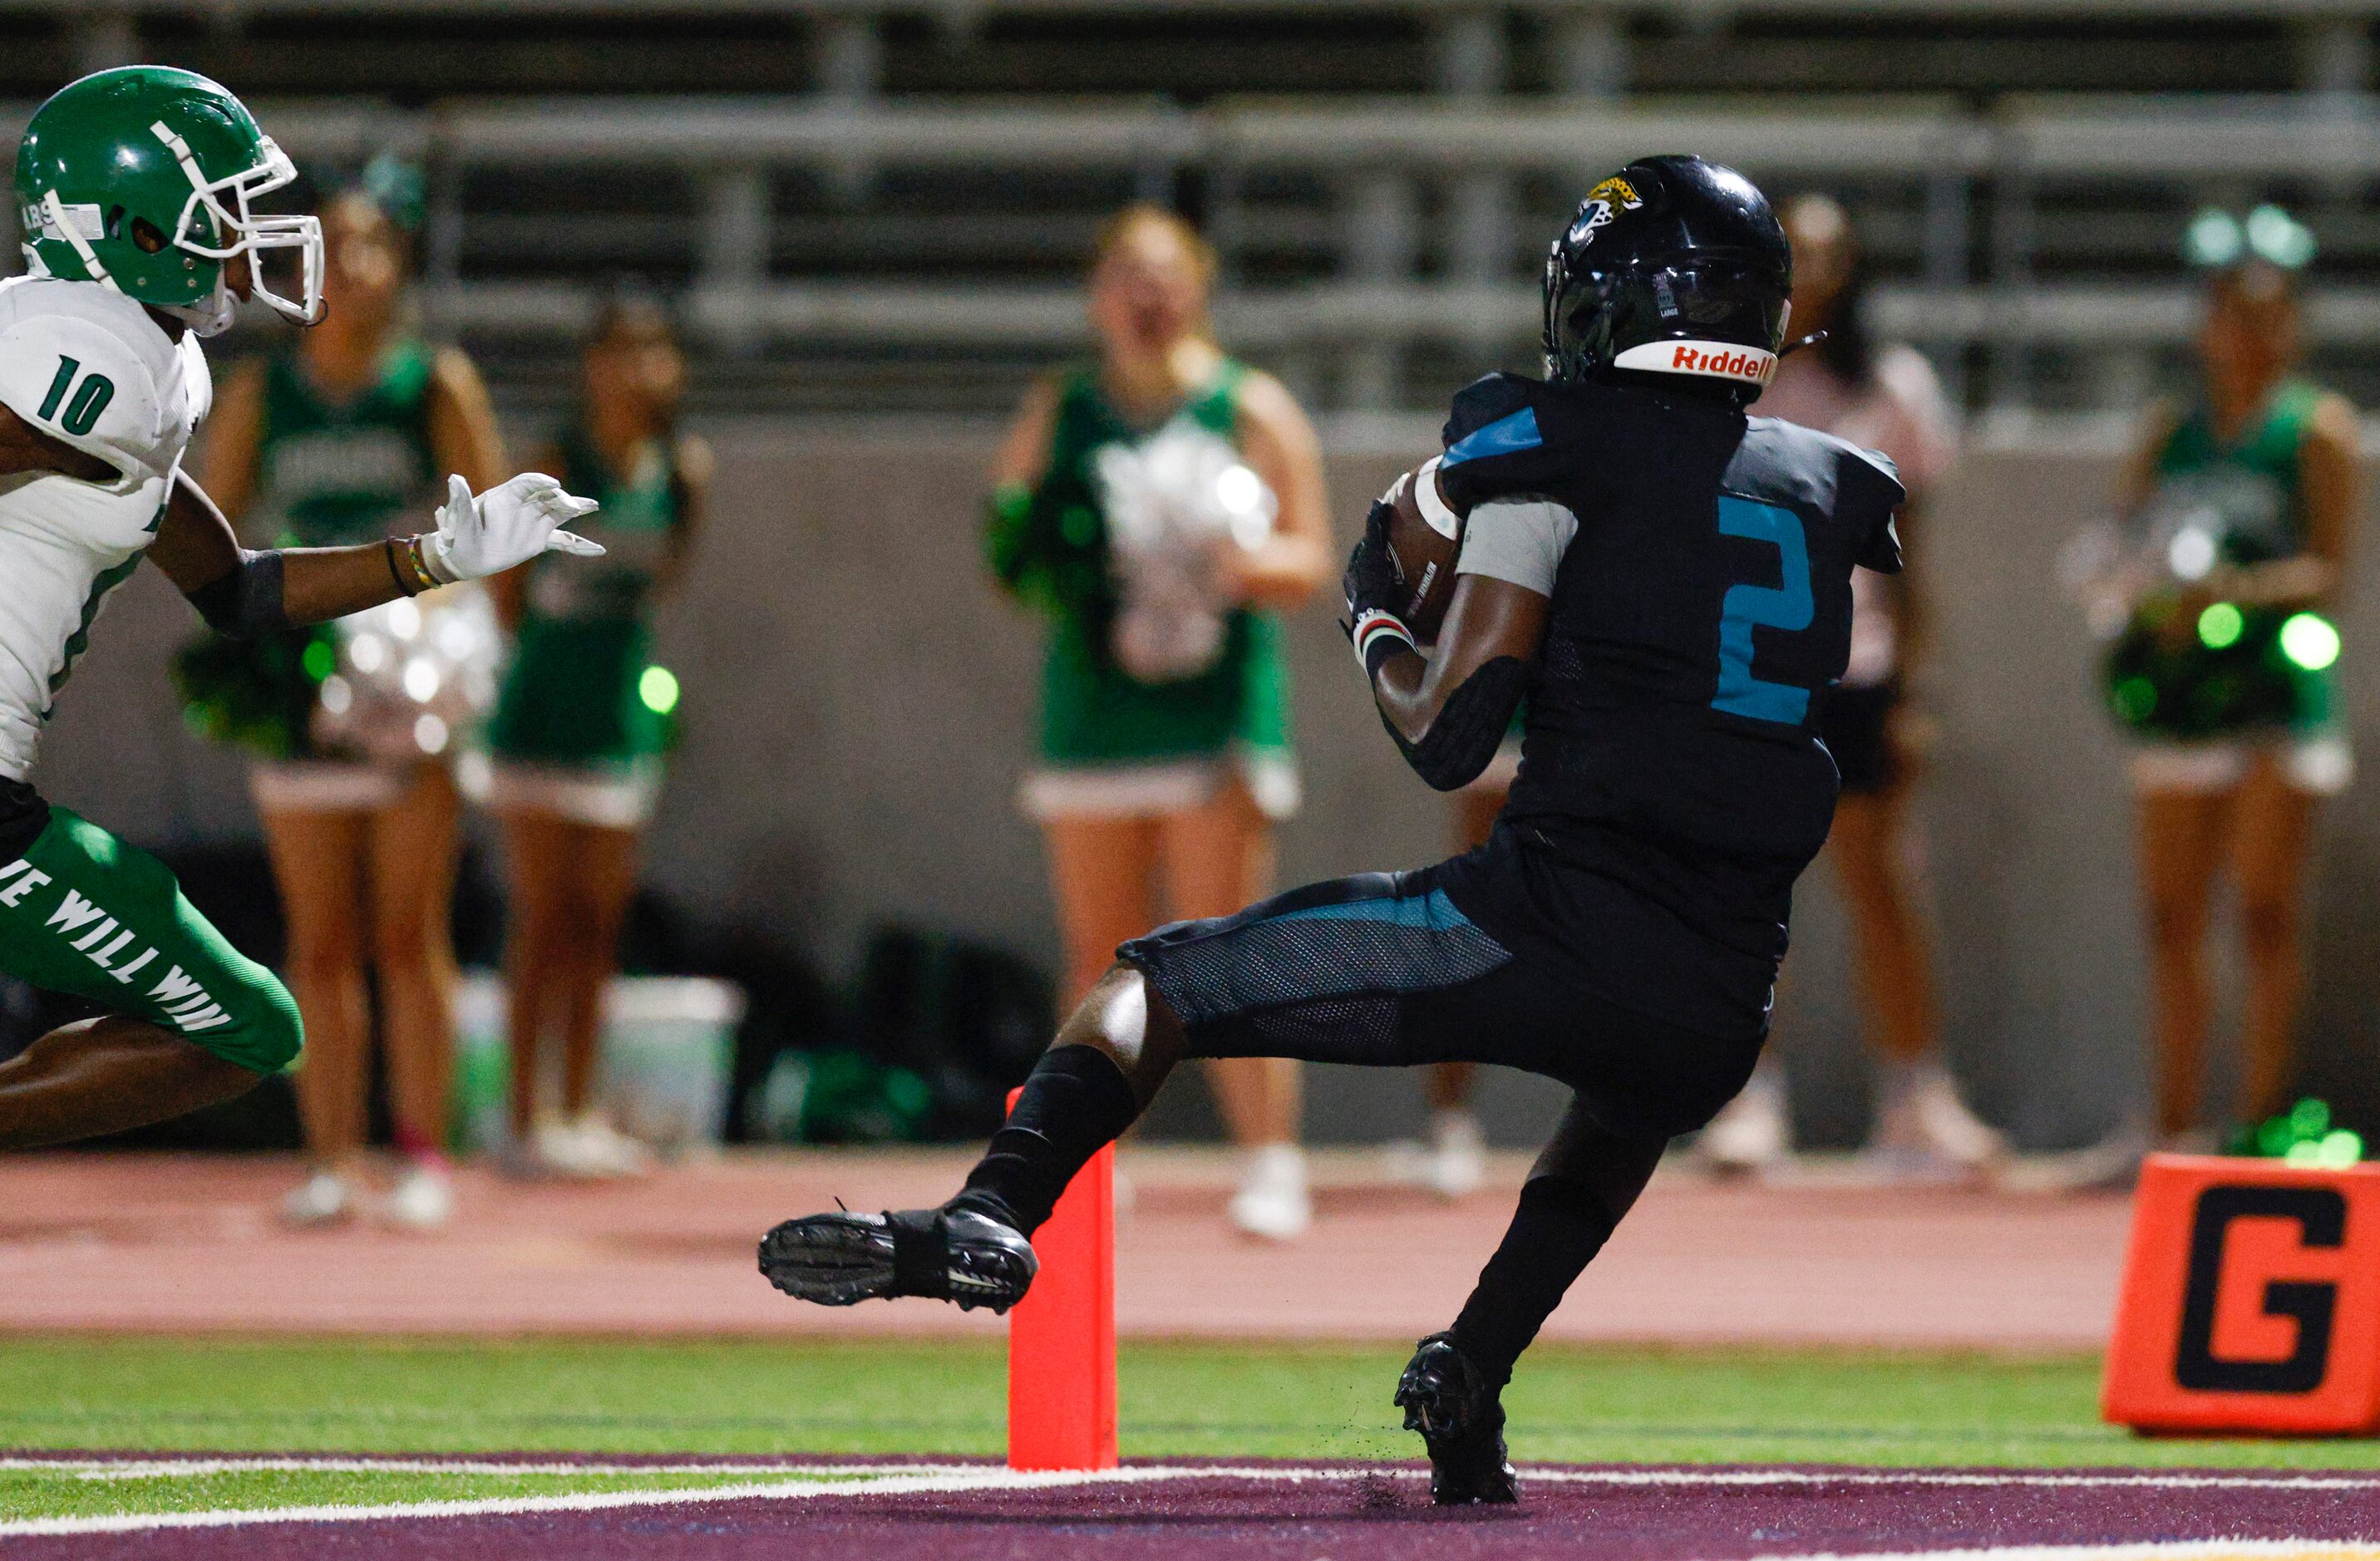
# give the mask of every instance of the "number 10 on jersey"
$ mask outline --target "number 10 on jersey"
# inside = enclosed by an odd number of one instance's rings
[[[75,383],[82,367],[77,358],[61,356],[59,366],[37,414],[41,419],[53,422],[76,437],[88,436],[115,392],[111,379],[96,372],[81,377],[79,386]]]

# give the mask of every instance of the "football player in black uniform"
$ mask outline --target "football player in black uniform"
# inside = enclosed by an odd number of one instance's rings
[[[1795,880],[1827,838],[1837,771],[1818,735],[1824,702],[1849,652],[1852,567],[1899,568],[1893,514],[1903,495],[1888,461],[1831,437],[1745,412],[1775,369],[1787,327],[1791,253],[1765,197],[1740,174],[1688,156],[1635,162],[1594,188],[1549,253],[1545,287],[1546,381],[1491,375],[1457,395],[1437,466],[1439,493],[1468,518],[1443,631],[1427,657],[1390,607],[1402,598],[1378,504],[1345,573],[1350,630],[1388,733],[1427,782],[1451,790],[1479,773],[1526,694],[1524,759],[1508,807],[1487,845],[1431,868],[1317,883],[1219,920],[1176,924],[1133,941],[1062,1028],[961,1192],[940,1209],[793,1219],[763,1240],[760,1268],[788,1294],[828,1304],[912,1294],[1005,1310],[1036,1272],[1029,1239],[1077,1168],[1129,1126],[1182,1059],[1257,1055],[1383,1066],[1464,1060],[1526,1068],[1569,1084],[1574,1099],[1527,1181],[1510,1228],[1452,1327],[1422,1341],[1395,1394],[1430,1456],[1440,1504],[1514,1500],[1500,1396],[1518,1356],[1641,1192],[1670,1137],[1699,1128],[1742,1086],[1762,1045]]]

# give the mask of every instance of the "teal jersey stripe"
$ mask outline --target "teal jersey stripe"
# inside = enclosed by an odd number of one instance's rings
[[[1470,922],[1441,888],[1425,896],[1400,896],[1367,898],[1299,909],[1268,919],[1272,922],[1320,920],[1357,921],[1414,928],[1446,929],[1472,926]]]
[[[1475,430],[1448,449],[1441,461],[1441,469],[1480,458],[1516,454],[1541,446],[1544,441],[1533,408],[1525,408]]]

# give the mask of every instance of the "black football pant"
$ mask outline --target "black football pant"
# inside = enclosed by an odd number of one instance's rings
[[[1756,1060],[1762,1038],[1707,1036],[1616,1004],[1581,985],[1554,952],[1534,940],[1510,948],[1465,912],[1465,900],[1494,894],[1500,926],[1511,926],[1516,896],[1497,892],[1496,877],[1519,871],[1513,853],[1494,845],[1414,873],[1358,875],[1294,889],[1229,917],[1175,924],[1121,946],[1118,958],[1137,968],[1182,1023],[1189,1057],[1273,1057],[1366,1066],[1409,1066],[1451,1061],[1500,1064],[1551,1077],[1574,1090],[1583,1117],[1617,1138],[1661,1140],[1700,1128],[1742,1088]]]
[[[1227,918],[1172,925],[1119,949],[1182,1022],[1189,1057],[1265,1056],[1378,1067],[1462,1061],[1516,1067],[1558,1080],[1574,1091],[1572,1105],[1527,1181],[1508,1231],[1451,1331],[1459,1347],[1498,1386],[1637,1197],[1670,1136],[1700,1128],[1742,1089],[1756,1060],[1761,1037],[1713,1038],[1624,1008],[1581,986],[1548,945],[1511,934],[1513,949],[1464,912],[1466,897],[1500,906],[1500,926],[1512,926],[1517,858],[1508,838],[1423,872],[1347,877],[1296,889]]]

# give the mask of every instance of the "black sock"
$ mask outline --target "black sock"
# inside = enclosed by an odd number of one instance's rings
[[[1540,1176],[1526,1182],[1508,1230],[1451,1330],[1455,1343],[1489,1381],[1500,1386],[1510,1380],[1512,1367],[1578,1276],[1604,1245],[1618,1223],[1594,1191],[1584,1183],[1565,1178]]]
[[[1087,1045],[1064,1045],[1047,1051],[1026,1082],[1006,1124],[997,1131],[952,1207],[975,1207],[1030,1235],[1050,1217],[1054,1203],[1075,1174],[1101,1147],[1120,1137],[1142,1109],[1123,1071],[1104,1053]]]

